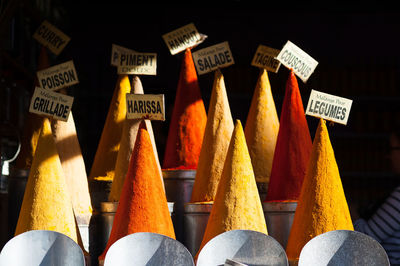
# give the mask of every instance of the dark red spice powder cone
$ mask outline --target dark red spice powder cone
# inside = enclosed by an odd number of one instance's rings
[[[207,118],[205,107],[202,99],[192,55],[189,48],[185,52],[181,68],[180,76],[177,88],[175,101],[169,127],[169,129],[164,156],[162,169],[196,169],[199,157]]]
[[[283,201],[298,200],[300,194],[301,188],[306,171],[312,148],[312,142],[297,81],[292,69],[286,84],[285,98],[283,102],[280,120],[280,126],[278,134],[272,166],[270,181],[267,194],[265,201]]]

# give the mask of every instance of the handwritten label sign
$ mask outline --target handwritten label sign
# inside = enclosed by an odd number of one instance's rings
[[[67,121],[70,112],[72,107],[73,100],[74,98],[66,95],[37,87],[36,87],[30,103],[29,112],[52,117],[58,120]]]
[[[215,45],[199,50],[192,54],[195,65],[199,75],[207,73],[215,70],[219,68],[226,67],[234,64],[233,57],[227,41],[216,45]]]
[[[288,68],[292,68],[295,74],[305,83],[306,83],[308,79],[314,71],[318,64],[319,63],[290,41],[287,42],[280,52],[277,58],[282,64]]]
[[[132,53],[121,53],[119,57],[118,74],[126,74],[147,75],[156,75],[157,53],[142,53],[134,52]]]
[[[279,69],[281,63],[276,59],[280,51],[280,50],[268,47],[269,46],[259,45],[253,58],[251,65],[261,68],[263,68],[269,71],[277,73]]]
[[[114,44],[112,44],[111,62],[111,65],[117,67],[118,67],[119,63],[119,60],[120,54],[124,53],[125,54],[136,53],[136,51],[126,48],[125,47]]]
[[[72,59],[62,64],[57,65],[37,72],[37,76],[39,81],[40,87],[44,89],[56,90],[79,83],[76,71]]]
[[[42,23],[35,32],[33,36],[34,40],[35,39],[44,46],[47,47],[52,52],[58,56],[70,40],[70,37],[69,37],[61,31],[51,24],[45,20]]]
[[[195,46],[204,41],[204,40],[197,30],[193,23],[189,24],[166,34],[161,35],[169,49],[171,54],[174,55],[180,52],[185,50],[187,48]]]
[[[306,114],[312,116],[318,117],[327,120],[335,122],[346,125],[348,120],[349,115],[352,103],[352,100],[336,96],[313,90],[312,89],[310,96],[307,106],[306,110]]]
[[[164,94],[126,94],[127,108],[127,119],[143,119],[156,120],[160,120],[165,121],[165,111]]]

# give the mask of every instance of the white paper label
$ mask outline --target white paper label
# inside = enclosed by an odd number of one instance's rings
[[[293,72],[305,83],[314,71],[318,63],[318,62],[290,41],[287,42],[280,52],[277,58],[283,65],[290,69],[293,69]]]
[[[73,100],[74,98],[66,95],[37,87],[36,87],[30,103],[29,112],[52,117],[58,120],[67,121],[70,112],[72,107]]]
[[[47,47],[52,52],[58,56],[70,40],[70,37],[69,37],[61,31],[47,21],[43,21],[41,25],[39,27],[35,32],[33,36],[34,40],[35,39],[44,46]]]
[[[322,118],[326,120],[335,122],[346,125],[348,120],[349,115],[352,103],[352,100],[336,96],[313,90],[312,89],[310,96],[307,106],[306,110],[306,114],[312,116]]]
[[[129,54],[130,53],[136,53],[136,51],[130,49],[114,44],[112,44],[111,62],[111,65],[117,67],[118,67],[119,63],[119,58],[121,53]]]
[[[263,68],[269,71],[277,73],[279,69],[281,63],[276,59],[280,51],[280,50],[268,47],[269,46],[259,45],[253,58],[251,65],[258,67]]]
[[[126,94],[127,108],[127,119],[143,119],[156,120],[160,120],[165,121],[165,111],[164,94]]]
[[[121,53],[119,57],[118,74],[125,74],[146,75],[156,75],[157,55],[156,53],[141,53],[136,52],[132,53]]]
[[[188,48],[195,46],[204,41],[204,40],[199,33],[193,23],[189,24],[166,34],[161,35],[169,49],[171,54],[174,55]]]
[[[37,76],[39,81],[40,87],[44,89],[56,90],[73,85],[79,83],[75,67],[72,60],[63,63],[43,70],[37,72]]]
[[[230,49],[227,40],[225,42],[205,48],[197,51],[192,54],[193,58],[197,71],[199,75],[207,73],[215,70],[219,68],[226,67],[234,64],[234,60]]]

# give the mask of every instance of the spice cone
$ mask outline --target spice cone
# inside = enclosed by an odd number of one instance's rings
[[[138,232],[151,232],[165,235],[175,239],[175,235],[173,226],[169,211],[166,197],[162,185],[150,138],[147,131],[142,127],[138,130],[136,142],[133,150],[127,175],[125,179],[116,213],[114,219],[110,236],[104,252],[99,256],[99,260],[104,260],[106,254],[110,246],[119,239],[127,235]]]
[[[263,211],[256,184],[250,156],[248,151],[244,134],[240,121],[236,120],[234,129],[228,150],[222,174],[211,212],[208,221],[201,245],[200,244],[199,252],[207,242],[216,236],[224,232],[237,229],[258,231],[267,234],[267,228]]]
[[[114,202],[119,201],[120,196],[121,192],[129,165],[130,158],[133,150],[136,139],[139,126],[142,120],[140,119],[125,119],[123,127],[120,147],[117,158],[115,168],[115,173],[110,192],[108,199]],[[153,147],[154,154],[160,174],[161,176],[161,169],[155,143],[154,135],[152,129],[151,120],[144,120],[146,129],[149,133],[150,137]],[[133,77],[131,93],[136,94],[144,94],[142,84],[138,75]]]
[[[245,131],[246,140],[253,166],[256,181],[262,183],[269,183],[271,172],[272,164],[279,127],[279,121],[274,100],[272,95],[270,83],[268,77],[267,70],[261,69],[254,93],[247,118],[244,133]]]
[[[43,121],[43,117],[29,112],[26,115],[26,122],[24,125],[21,141],[21,149],[17,158],[15,166],[19,169],[30,169],[35,152],[38,139],[40,134]],[[41,48],[37,64],[37,71],[39,71],[50,67],[48,52],[46,46],[41,46]],[[31,94],[32,96],[35,86],[39,86],[39,81],[35,75],[35,80],[33,88]]]
[[[65,234],[77,242],[78,239],[73,209],[63,170],[51,130],[51,126],[49,120],[45,117],[37,145],[26,187],[15,234],[18,235],[24,232],[32,230],[53,230]]]
[[[305,116],[303,105],[298,85],[297,80],[292,70],[291,71],[286,86],[286,90],[281,113],[279,130],[272,165],[271,175],[266,198],[266,201],[294,201],[298,200],[306,170],[312,147],[312,143],[307,122]]]
[[[71,198],[75,215],[78,223],[81,224],[89,224],[90,219],[92,212],[92,208],[85,165],[76,131],[75,122],[71,111],[66,123],[57,119],[52,121],[52,131],[63,170],[64,174]]]
[[[105,180],[112,181],[114,177],[114,170],[121,139],[123,125],[126,115],[126,93],[130,93],[131,87],[128,75],[119,75],[108,112],[105,123],[97,149],[89,176],[91,181],[92,179],[100,180]]]
[[[311,156],[302,188],[288,241],[286,250],[289,260],[298,260],[301,250],[306,243],[313,238],[323,233],[334,230],[354,230],[349,210],[342,185],[338,168],[327,130],[324,120],[320,119],[320,122],[313,143]]]
[[[234,125],[230,109],[223,76],[219,69],[215,71],[215,75],[208,112],[207,121],[202,145],[197,169],[191,197],[191,202],[204,202],[213,201],[217,190],[218,185],[222,172],[225,159],[234,127]]]
[[[163,169],[196,169],[198,163],[203,137],[207,117],[199,86],[196,72],[190,48],[186,49],[181,68],[180,76],[177,88],[175,101],[171,118],[164,156]]]

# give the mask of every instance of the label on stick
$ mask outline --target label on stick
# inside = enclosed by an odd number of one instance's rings
[[[192,54],[195,65],[199,75],[207,73],[215,70],[219,68],[226,67],[234,64],[233,57],[227,41],[226,41],[219,44],[215,45],[199,50]]]
[[[352,103],[352,100],[336,96],[313,90],[312,89],[310,96],[307,106],[306,110],[306,114],[312,116],[322,118],[329,121],[335,122],[346,125],[348,120],[349,115]]]
[[[63,63],[43,70],[37,72],[37,76],[39,81],[40,87],[44,89],[56,90],[79,83],[75,67],[72,60]]]
[[[263,68],[267,70],[272,72],[277,73],[281,64],[279,60],[276,59],[280,51],[280,50],[268,47],[269,46],[259,45],[253,58],[251,65],[261,68]]]
[[[111,62],[111,65],[117,67],[119,66],[119,60],[120,54],[124,53],[125,54],[136,53],[136,51],[130,49],[114,44],[112,44]]]
[[[129,53],[120,53],[119,59],[118,70],[118,74],[125,74],[146,75],[156,75],[157,55],[156,53],[145,53],[131,52]]]
[[[314,71],[318,63],[318,62],[290,41],[287,42],[280,52],[277,58],[283,65],[290,69],[291,68],[298,77],[305,83]]]
[[[42,23],[35,32],[33,36],[34,40],[35,39],[44,46],[47,47],[52,52],[58,56],[70,40],[70,37],[69,37],[57,28],[45,20]]]
[[[192,22],[189,24],[166,34],[161,35],[169,49],[171,54],[174,55],[180,52],[185,50],[187,48],[192,47],[199,44],[205,40],[203,39]]]
[[[67,121],[70,112],[72,107],[73,100],[74,98],[66,95],[37,87],[36,87],[30,103],[29,112],[52,117],[58,120]]]
[[[127,119],[143,119],[156,120],[160,120],[165,121],[165,111],[164,94],[126,94],[127,108]]]

